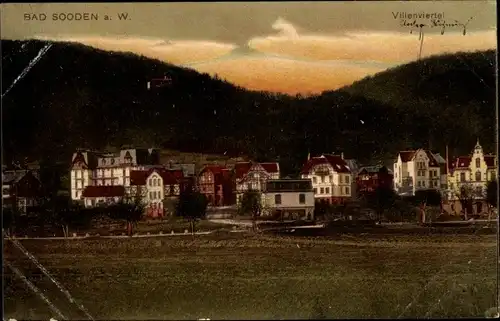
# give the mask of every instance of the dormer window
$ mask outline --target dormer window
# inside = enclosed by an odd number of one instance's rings
[[[476,168],[479,168],[480,166],[480,158],[476,158],[475,163],[476,161]]]
[[[102,165],[106,165],[106,159],[102,159]]]

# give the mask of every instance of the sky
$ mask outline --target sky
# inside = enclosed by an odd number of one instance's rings
[[[347,2],[267,2],[144,3],[1,4],[1,39],[39,39],[73,41],[106,50],[131,52],[211,74],[252,90],[264,90],[294,94],[313,94],[346,86],[357,80],[414,60],[432,55],[462,51],[496,49],[496,1],[405,1]],[[97,21],[54,20],[53,15],[69,14],[93,13],[99,17]],[[440,22],[448,25],[441,35],[442,28],[432,27],[432,15],[437,19],[441,14]],[[422,23],[423,41],[420,37],[419,29],[403,24]],[[418,14],[417,18],[404,18],[403,14]],[[40,20],[40,14],[46,14],[46,20]]]

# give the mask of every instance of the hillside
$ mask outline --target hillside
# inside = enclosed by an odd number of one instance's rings
[[[223,154],[234,157],[247,155],[257,160],[279,159],[286,174],[296,172],[308,153],[341,152],[364,161],[392,158],[398,150],[429,145],[442,150],[447,142],[456,153],[468,153],[479,134],[484,147],[492,150],[495,120],[494,94],[484,88],[494,88],[495,62],[493,51],[455,56],[434,57],[390,70],[337,91],[306,98],[248,91],[208,75],[130,54],[105,52],[77,44],[55,43],[49,51],[15,87],[3,98],[4,152],[9,158],[24,155],[52,160],[67,160],[75,147],[100,148],[125,145],[161,147],[178,151]],[[2,79],[5,89],[46,43],[37,41],[2,41]],[[166,75],[172,78],[172,84],[165,88],[147,91],[146,81]],[[461,59],[466,59],[468,66],[474,66],[473,73],[467,71]]]
[[[495,60],[496,53],[494,49],[482,52],[449,54],[431,57],[418,62],[413,62],[378,74],[359,81],[341,90],[354,95],[362,95],[366,97],[392,106],[398,109],[399,113],[411,118],[417,109],[420,117],[414,117],[424,126],[429,127],[428,136],[440,138],[432,142],[442,149],[446,142],[459,153],[458,146],[467,144],[470,146],[475,143],[476,137],[480,137],[482,142],[490,151],[494,151],[495,125],[495,106],[496,90],[495,77],[496,73]]]

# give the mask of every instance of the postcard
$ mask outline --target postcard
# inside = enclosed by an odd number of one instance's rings
[[[498,317],[498,158],[496,1],[375,1],[295,2],[47,3],[1,4],[2,108],[2,217],[4,244],[5,317],[17,320],[110,319],[289,319]]]

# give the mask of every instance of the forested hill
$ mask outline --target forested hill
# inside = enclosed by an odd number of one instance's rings
[[[75,147],[99,148],[126,145],[163,147],[183,151],[225,153],[229,155],[245,154],[258,160],[279,159],[285,172],[295,172],[309,153],[338,152],[365,162],[393,157],[398,150],[429,145],[440,150],[447,143],[459,153],[468,153],[479,134],[484,147],[492,148],[495,122],[494,92],[484,88],[494,88],[495,64],[494,51],[435,57],[385,72],[341,90],[306,98],[249,91],[210,76],[131,54],[105,52],[77,44],[55,43],[47,53],[17,85],[3,98],[4,152],[9,157],[26,155],[54,160],[67,160]],[[35,41],[2,41],[3,92],[47,43]],[[161,89],[148,91],[145,83],[152,78],[162,78],[166,73],[172,78],[172,85]]]

